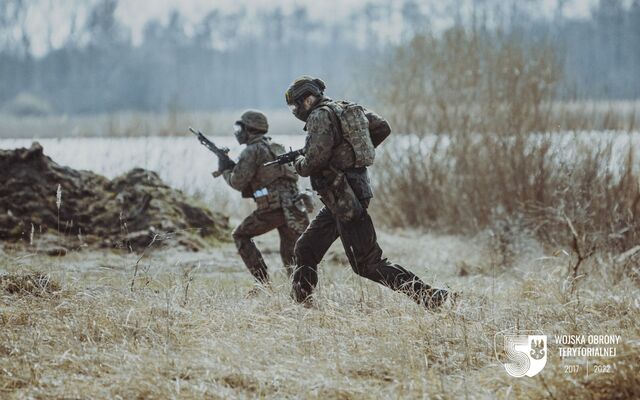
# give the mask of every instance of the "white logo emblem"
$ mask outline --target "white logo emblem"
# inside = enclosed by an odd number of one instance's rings
[[[537,334],[526,334],[530,332],[509,333],[503,331],[495,334],[494,341],[496,356],[503,364],[507,373],[514,377],[520,377],[525,376],[532,377],[538,374],[545,367],[547,360],[547,336],[543,335],[538,332],[531,332]]]

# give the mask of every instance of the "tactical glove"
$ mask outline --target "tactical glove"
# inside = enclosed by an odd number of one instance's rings
[[[314,209],[314,203],[312,194],[305,190],[297,195],[296,195],[294,199],[294,203],[300,211],[305,211],[308,213],[312,213]]]
[[[304,162],[305,157],[301,155],[297,157],[293,164],[294,164],[294,168],[299,175],[300,175],[301,164],[303,160]]]
[[[229,158],[219,158],[218,161],[218,172],[222,172],[228,170],[230,170],[234,168],[236,164]]]

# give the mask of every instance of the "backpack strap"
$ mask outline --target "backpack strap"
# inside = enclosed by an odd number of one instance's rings
[[[340,138],[340,142],[335,144],[334,143],[334,148],[341,144],[345,141],[342,126],[338,114],[342,110],[338,110],[337,104],[333,101],[327,101],[318,107],[329,111],[329,117],[332,123],[335,127]],[[334,181],[344,172],[330,162],[329,167],[334,176]]]
[[[275,179],[283,178],[288,180],[297,181],[297,177],[293,171],[292,173],[286,165],[279,165],[276,167],[280,169],[280,176]],[[268,161],[272,161],[278,156],[271,147],[271,143],[265,138],[260,141],[266,148],[268,152],[272,158]],[[273,165],[266,168],[275,168]]]
[[[329,116],[332,123],[335,127],[340,137],[341,142],[345,140],[341,123],[338,115],[341,111],[338,107],[336,103],[332,101],[329,101],[325,103],[320,105],[320,108],[324,109],[329,111]],[[336,147],[341,143],[338,143],[333,146]]]

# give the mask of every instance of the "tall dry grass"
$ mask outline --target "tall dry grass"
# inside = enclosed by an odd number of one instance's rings
[[[600,268],[575,293],[569,290],[563,275],[569,259],[561,254],[543,259],[529,259],[507,271],[490,271],[459,276],[434,255],[439,245],[448,246],[447,260],[466,259],[470,264],[483,260],[465,255],[475,243],[454,238],[442,241],[426,236],[410,238],[382,235],[382,243],[392,260],[398,258],[422,276],[447,280],[455,290],[464,289],[466,294],[457,307],[434,314],[426,312],[404,296],[357,277],[333,252],[322,265],[316,309],[297,306],[287,295],[291,285],[276,271],[273,289],[251,299],[243,297],[252,280],[238,259],[232,258],[233,244],[228,244],[197,259],[165,252],[145,256],[131,291],[135,256],[112,254],[70,254],[62,266],[52,267],[50,258],[5,255],[0,262],[0,272],[15,277],[30,271],[47,272],[48,290],[8,290],[0,284],[0,398],[286,398],[339,399],[420,398],[632,398],[638,396],[638,346],[640,311],[635,285],[628,277],[615,283],[616,292],[609,291],[614,279]],[[516,325],[523,329],[540,329],[550,338],[547,367],[535,378],[511,378],[494,355],[493,334]],[[585,374],[586,359],[560,359],[553,334],[614,334],[623,336],[616,357],[596,360],[611,367],[610,373]],[[277,260],[275,237],[266,256],[270,266]],[[581,365],[580,373],[565,373],[564,365]],[[13,277],[14,282],[28,281]]]
[[[550,113],[548,130],[557,131],[620,131],[631,132],[640,130],[640,101],[593,101],[583,100],[581,101],[560,101],[554,102]]]
[[[391,121],[396,131],[406,133],[469,133],[510,134],[532,132],[611,130],[631,132],[638,129],[640,121],[640,101],[588,100],[562,101],[555,99],[556,89],[563,79],[563,69],[552,43],[543,40],[533,41],[513,33],[454,27],[439,35],[425,33],[416,35],[408,42],[398,46],[390,56],[373,67],[368,85],[364,85]]]
[[[396,123],[395,130],[418,132],[435,132],[435,136],[426,136],[409,146],[395,146],[391,141],[374,169],[382,218],[391,226],[420,226],[467,233],[490,229],[504,236],[525,230],[548,244],[567,247],[575,252],[577,265],[600,250],[619,254],[634,248],[640,241],[640,170],[637,157],[637,143],[629,133],[555,133],[558,127],[583,127],[596,122],[600,128],[615,126],[634,130],[636,117],[632,108],[629,120],[613,118],[606,109],[582,122],[582,117],[592,110],[588,107],[562,106],[553,101],[555,88],[561,80],[561,68],[552,47],[544,42],[532,43],[513,35],[478,33],[456,28],[446,32],[442,37],[419,35],[406,45],[398,48],[392,60],[394,74],[387,74],[389,79],[376,86],[383,108]],[[376,73],[388,71],[383,65]]]
[[[547,43],[530,43],[513,34],[472,30],[457,27],[447,30],[440,36],[429,34],[418,34],[406,44],[399,46],[388,60],[374,69],[374,95],[390,118],[397,131],[417,133],[466,133],[470,132],[500,134],[548,130],[555,84],[561,79],[561,67],[551,45]]]
[[[393,226],[423,226],[458,232],[471,233],[506,224],[513,229],[527,229],[548,244],[572,245],[576,235],[581,251],[590,252],[596,248],[618,252],[626,251],[640,242],[640,169],[631,136],[597,139],[568,134],[563,141],[551,134],[505,136],[491,135],[453,135],[430,144],[424,139],[416,139],[414,145],[387,150],[375,166],[376,192],[382,207],[380,217]],[[623,141],[624,149],[614,146],[614,140]]]

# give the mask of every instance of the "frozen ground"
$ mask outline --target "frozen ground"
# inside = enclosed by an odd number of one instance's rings
[[[541,398],[635,398],[638,393],[638,337],[639,305],[633,281],[599,269],[589,269],[576,291],[570,291],[565,278],[569,259],[563,255],[544,257],[533,251],[509,269],[491,264],[483,244],[465,237],[424,235],[407,231],[381,235],[381,244],[391,259],[407,266],[430,283],[446,283],[463,294],[457,305],[437,313],[426,312],[406,297],[353,275],[340,248],[332,248],[322,264],[316,306],[309,309],[294,304],[289,297],[290,286],[277,264],[277,242],[272,234],[257,240],[275,274],[272,288],[250,299],[244,296],[253,284],[230,243],[200,253],[152,252],[140,260],[137,278],[131,283],[138,255],[109,251],[72,253],[61,259],[24,252],[0,252],[0,274],[47,273],[61,290],[42,294],[37,291],[9,292],[0,284],[0,398],[267,398],[353,399],[436,398],[536,399]],[[495,355],[494,334],[513,327],[540,330],[548,337],[547,365],[536,377],[512,378]],[[610,334],[621,335],[616,357],[603,359],[560,358],[553,336],[568,333],[580,335]],[[603,365],[601,373],[593,373],[594,362]],[[465,264],[467,273],[461,275],[460,264]]]

